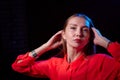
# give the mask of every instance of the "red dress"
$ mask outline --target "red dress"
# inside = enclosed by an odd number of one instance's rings
[[[73,62],[72,63],[68,63],[66,59],[66,55],[62,58],[54,57],[50,57],[52,58],[42,61],[35,61],[35,58],[33,58],[29,56],[28,55],[29,52],[25,53],[27,54],[19,55],[15,61],[12,65],[13,70],[18,71],[16,72],[22,73],[29,76],[42,78],[46,77],[51,79],[49,80],[120,80],[120,62],[119,64],[120,58],[120,44],[116,42],[113,42],[108,46],[107,50],[111,53],[112,57],[108,55],[101,53],[99,53],[85,57],[83,55],[81,56]],[[21,60],[22,61],[18,63],[19,60]]]

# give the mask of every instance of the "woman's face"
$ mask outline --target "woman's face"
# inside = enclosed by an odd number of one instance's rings
[[[89,28],[90,24],[87,20],[81,17],[73,17],[69,19],[66,26],[65,31],[64,29],[62,36],[63,34],[63,38],[66,42],[67,47],[72,47],[76,48],[83,49],[86,44],[87,44],[89,40],[90,34]]]

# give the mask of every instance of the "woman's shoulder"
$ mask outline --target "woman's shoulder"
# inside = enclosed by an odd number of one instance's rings
[[[103,53],[97,53],[95,54],[91,56],[90,55],[90,59],[91,61],[102,62],[103,64],[103,62],[107,63],[105,62],[112,63],[120,63],[110,55]]]
[[[52,63],[57,63],[55,64],[62,63],[64,59],[64,57],[60,57],[54,56],[52,57],[48,60]]]
[[[103,53],[98,53],[94,54],[88,57],[92,60],[100,61],[104,61],[106,59],[110,60],[114,60],[114,58],[110,55]]]
[[[91,56],[90,56],[89,60],[91,64],[103,65],[108,65],[112,66],[113,65],[120,66],[120,63],[110,55],[103,53],[99,53],[95,54]],[[98,64],[98,63],[99,63],[100,64]]]
[[[107,54],[108,53],[97,53],[95,54],[94,55],[94,56],[99,57],[107,57],[112,58],[112,56]]]

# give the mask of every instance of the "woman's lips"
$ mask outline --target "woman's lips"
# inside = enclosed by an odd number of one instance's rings
[[[74,39],[75,42],[80,43],[82,41],[79,39]]]

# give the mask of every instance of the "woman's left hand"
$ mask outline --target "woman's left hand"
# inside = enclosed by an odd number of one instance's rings
[[[92,29],[94,33],[95,37],[94,40],[94,44],[97,45],[101,46],[105,48],[107,48],[108,44],[109,44],[110,40],[103,36],[102,35],[99,30],[93,27],[92,28]]]

